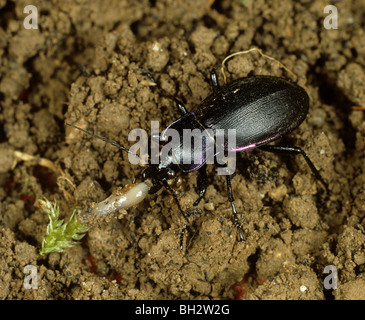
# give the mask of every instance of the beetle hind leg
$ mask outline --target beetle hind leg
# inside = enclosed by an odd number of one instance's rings
[[[264,151],[266,151],[274,153],[283,153],[292,154],[296,155],[301,154],[304,158],[317,180],[318,180],[322,183],[326,190],[328,194],[329,192],[328,185],[324,180],[318,170],[310,159],[307,155],[301,148],[293,146],[283,145],[285,146],[279,145],[266,145],[258,147],[258,148]]]

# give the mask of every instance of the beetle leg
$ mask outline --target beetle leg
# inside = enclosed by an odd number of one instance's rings
[[[205,164],[198,170],[197,185],[199,195],[198,199],[194,202],[193,206],[197,206],[204,197],[206,192],[207,184],[207,171],[206,173],[207,165]]]
[[[307,155],[301,148],[293,146],[268,145],[264,145],[259,147],[258,148],[264,151],[266,151],[274,153],[284,153],[297,155],[300,154],[302,155],[309,166],[311,170],[315,176],[323,185],[328,193],[329,192],[327,183],[326,183],[317,169],[314,165],[313,163]]]
[[[162,89],[160,88],[161,93],[167,98],[168,98],[174,101],[175,102],[177,107],[179,111],[182,116],[188,113],[188,111],[184,105],[180,100],[173,96],[167,93]]]
[[[175,102],[178,109],[182,116],[188,113],[187,109],[181,101],[175,97],[169,94],[164,90],[162,89],[158,83],[154,78],[151,73],[147,70],[143,69],[139,69],[139,71],[147,76],[152,82],[156,84],[157,88],[160,90],[161,94]]]
[[[180,205],[180,204],[176,195],[172,188],[169,186],[166,180],[164,180],[163,183],[164,187],[168,190],[173,197],[177,205],[179,210],[188,224],[189,224],[188,218],[186,216]]]
[[[185,235],[186,230],[190,224],[184,224],[181,230],[180,235],[180,250],[183,250],[184,235]],[[188,213],[188,216],[187,214],[186,218],[187,220],[190,216],[190,213]]]
[[[216,71],[217,70],[213,69],[210,74],[211,83],[213,88],[213,91],[217,91],[219,88],[220,87],[219,84]]]
[[[141,178],[142,175],[141,172],[137,174],[133,179],[132,184],[135,184],[137,180]]]
[[[199,195],[198,199],[194,202],[193,206],[197,206],[204,197],[206,192],[207,184],[207,171],[206,173],[207,165],[205,164],[198,170],[197,184]],[[183,245],[184,235],[188,226],[187,224],[184,224],[180,234],[180,247],[181,251],[183,249]],[[190,212],[187,216],[187,220],[190,216]]]
[[[166,180],[164,180],[163,183],[165,187],[170,193],[173,197],[179,209],[179,210],[186,221],[187,223],[184,224],[181,231],[180,236],[180,248],[182,251],[183,247],[183,240],[185,232],[188,227],[194,231],[189,222],[188,218],[185,214],[181,207],[177,197],[175,193],[172,189],[168,184]]]
[[[234,200],[231,183],[231,177],[230,175],[226,175],[227,189],[228,195],[228,199],[230,202],[231,203],[234,220],[234,223],[239,233],[240,239],[242,241],[244,241],[243,232],[239,222],[236,209],[234,204]]]
[[[188,225],[186,224],[184,224],[181,230],[180,237],[180,250],[184,249],[183,248],[183,242],[185,233]]]

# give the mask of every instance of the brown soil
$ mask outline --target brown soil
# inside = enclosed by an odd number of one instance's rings
[[[336,1],[339,17],[338,30],[328,30],[323,27],[325,1],[256,0],[238,1],[199,0],[151,1],[116,0],[104,1],[32,1],[39,11],[39,30],[26,30],[23,26],[25,1],[0,1],[0,184],[0,299],[7,299],[317,299],[365,299],[365,110],[355,110],[352,106],[365,106],[365,1]],[[129,164],[127,156],[114,147],[63,125],[69,122],[129,147],[128,134],[132,128],[150,129],[151,120],[161,120],[161,129],[179,116],[174,103],[161,95],[137,69],[144,68],[153,72],[163,89],[183,100],[189,110],[194,109],[212,90],[208,81],[210,69],[219,65],[228,54],[257,46],[284,64],[298,76],[298,83],[308,89],[311,97],[311,107],[306,121],[288,137],[289,141],[305,150],[328,182],[330,191],[328,197],[301,157],[287,157],[254,151],[241,154],[233,184],[236,205],[246,240],[239,243],[227,197],[224,177],[215,175],[215,167],[209,168],[209,187],[205,198],[198,207],[202,213],[191,216],[192,225],[197,231],[194,235],[189,232],[184,251],[179,251],[179,236],[183,220],[171,196],[165,191],[122,214],[94,224],[82,243],[62,253],[53,253],[45,257],[37,254],[49,219],[35,204],[35,198],[57,199],[67,219],[75,204],[83,206],[102,200],[117,187],[130,183],[141,168]],[[289,74],[275,63],[255,53],[235,57],[228,62],[228,81],[251,74],[267,74],[291,78]],[[176,189],[182,207],[188,211],[196,197],[196,174],[182,175]],[[23,268],[30,264],[36,266],[38,273],[38,289],[25,289]],[[324,267],[334,265],[338,272],[338,287],[335,291],[324,288]],[[39,162],[39,157],[52,161],[58,171]],[[36,157],[30,161],[16,155],[15,151]]]

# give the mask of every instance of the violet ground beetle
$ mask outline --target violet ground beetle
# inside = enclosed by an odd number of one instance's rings
[[[238,79],[222,86],[218,83],[216,71],[212,70],[210,76],[213,92],[198,107],[195,112],[189,112],[181,101],[175,97],[168,94],[158,86],[162,94],[175,102],[181,117],[167,127],[176,130],[181,133],[186,127],[203,130],[236,129],[236,145],[233,151],[241,151],[255,148],[274,153],[301,154],[318,180],[323,184],[328,193],[328,187],[313,163],[301,148],[288,145],[270,145],[269,143],[280,138],[284,135],[289,133],[300,125],[306,117],[309,109],[309,98],[307,93],[302,87],[291,81],[283,78],[271,76],[252,76]],[[133,184],[139,179],[143,181],[149,180],[153,183],[148,193],[153,194],[164,186],[173,197],[181,213],[186,221],[180,235],[180,248],[183,249],[183,240],[186,229],[190,226],[188,218],[180,206],[177,196],[168,183],[168,180],[173,179],[178,171],[186,173],[198,171],[197,184],[199,195],[193,206],[197,206],[204,197],[207,187],[206,159],[202,158],[198,165],[194,163],[188,165],[173,163],[171,156],[161,160],[159,164],[149,164],[147,168],[134,178]],[[232,175],[227,174],[226,179],[228,199],[231,204],[234,224],[238,231],[240,240],[244,241],[243,232],[240,225],[234,201],[231,183]],[[68,125],[113,145],[129,153],[130,151],[116,143],[105,139],[73,125]],[[148,71],[140,69],[138,71],[148,76],[151,81],[157,85],[156,81]]]

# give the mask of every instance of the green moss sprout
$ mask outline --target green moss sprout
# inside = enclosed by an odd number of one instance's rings
[[[46,235],[43,239],[42,243],[42,247],[39,252],[42,256],[53,252],[63,252],[67,248],[71,247],[79,243],[79,240],[81,240],[89,229],[88,227],[79,223],[76,216],[78,211],[79,210],[75,209],[72,214],[68,221],[64,223],[64,221],[59,218],[60,214],[60,210],[58,205],[55,200],[54,203],[46,199],[38,200],[42,208],[47,214],[49,218],[49,223],[47,227]]]

